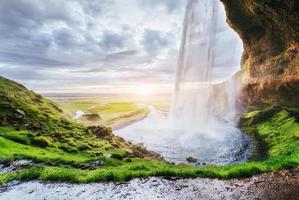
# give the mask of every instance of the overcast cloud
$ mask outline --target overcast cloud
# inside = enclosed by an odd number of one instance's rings
[[[177,59],[177,55],[181,36],[184,11],[186,0],[72,0],[0,0],[0,74],[21,82],[32,89],[48,89],[69,88],[82,86],[119,84],[131,82],[142,83],[156,82],[169,84],[173,82]],[[227,37],[226,41],[220,39],[219,43],[222,47],[228,45],[232,38],[225,28],[220,28],[218,34],[223,38]],[[217,63],[225,63],[225,54],[217,59]],[[221,55],[227,50],[220,47],[217,52]],[[234,63],[238,63],[239,55],[237,51]]]

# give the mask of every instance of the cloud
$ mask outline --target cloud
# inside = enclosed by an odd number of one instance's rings
[[[0,0],[0,74],[7,76],[33,88],[51,88],[75,87],[76,85],[103,84],[125,83],[129,80],[162,82],[171,80],[174,75],[182,29],[185,5],[187,0],[88,0]],[[224,56],[219,56],[218,61],[223,63]],[[220,47],[217,51],[222,55],[223,51]],[[222,26],[219,31],[225,31]],[[222,41],[221,45],[228,45]]]
[[[76,37],[70,29],[65,28],[61,28],[53,31],[52,35],[55,43],[62,48],[66,49],[75,48],[78,46],[78,39],[77,41]]]
[[[174,12],[182,12],[187,1],[188,0],[149,0],[151,1],[137,0],[139,1],[139,5],[144,8],[144,7],[148,7],[150,9],[156,9],[160,7],[165,8],[168,12],[172,14]]]
[[[156,55],[162,50],[174,44],[174,38],[172,34],[170,33],[165,33],[158,31],[149,29],[145,29],[144,32],[142,43],[142,44],[144,47],[146,52],[150,55]]]
[[[34,55],[17,53],[9,52],[0,52],[0,60],[5,63],[21,65],[41,66],[45,66],[49,67],[54,66],[66,66],[71,64],[72,63],[63,62],[43,57],[39,57]]]
[[[115,33],[108,30],[107,30],[105,31],[104,31],[103,35],[99,44],[100,44],[101,48],[105,51],[112,52],[110,51],[114,51],[125,48],[126,42],[130,36],[127,35],[123,33]]]

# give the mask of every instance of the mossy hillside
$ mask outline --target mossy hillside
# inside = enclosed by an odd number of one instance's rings
[[[299,109],[297,108],[288,108],[276,106],[273,106],[262,110],[250,112],[244,115],[241,121],[241,125],[244,131],[257,137],[263,144],[266,151],[266,155],[267,159],[279,157],[286,157],[293,156],[298,158],[299,154],[299,142],[298,138],[299,130],[299,125],[298,123],[299,117],[298,113]]]
[[[299,165],[299,138],[298,140],[299,127],[296,108],[288,109],[277,107],[273,107],[262,110],[250,112],[244,115],[241,121],[243,129],[248,133],[260,138],[266,145],[266,157],[262,160],[243,163],[220,167],[221,166],[210,165],[202,167],[194,167],[183,165],[175,165],[162,161],[158,161],[132,158],[130,159],[124,158],[120,160],[109,158],[103,158],[106,164],[103,166],[93,170],[84,170],[75,167],[80,163],[88,162],[91,158],[89,154],[82,153],[71,154],[63,152],[62,156],[58,149],[54,151],[50,148],[43,149],[22,144],[3,138],[0,150],[0,154],[9,157],[13,157],[17,154],[32,158],[34,152],[35,159],[43,161],[45,164],[39,166],[10,173],[0,174],[0,182],[4,183],[13,180],[28,180],[37,179],[41,180],[62,181],[82,183],[87,183],[101,181],[126,181],[138,177],[150,176],[183,177],[205,177],[226,179],[240,177],[247,177],[255,174],[274,171],[285,168],[291,168]],[[60,162],[66,164],[56,166],[50,163],[58,159]],[[51,151],[51,154],[44,154],[43,151]],[[3,141],[8,144],[2,149]],[[52,161],[47,163],[46,161]]]
[[[62,131],[66,132],[71,131],[73,132],[82,130],[81,129],[80,125],[70,122],[69,118],[57,104],[51,101],[46,99],[32,91],[27,90],[24,86],[0,76],[0,125],[5,126],[9,125],[19,129],[26,129],[36,131],[48,132],[55,131]]]
[[[126,142],[121,138],[113,135],[110,129],[106,130],[102,127],[93,127],[89,128],[81,135],[77,135],[74,137],[68,135],[64,137],[61,132],[58,138],[55,134],[52,136],[40,136],[40,133],[27,130],[17,130],[12,127],[0,127],[0,159],[6,159],[4,158],[15,159],[26,158],[35,160],[44,163],[48,163],[59,160],[64,163],[64,157],[72,156],[73,162],[94,160],[99,159],[103,160],[103,155],[107,154],[116,159],[121,160],[125,158],[133,158],[135,157],[151,159],[159,158],[157,154],[149,152],[142,147]],[[103,133],[99,134],[99,130],[90,130],[93,129],[103,129]],[[78,159],[77,156],[82,157],[83,154],[83,159]],[[71,161],[67,159],[67,162]]]
[[[122,157],[126,156],[147,157],[154,157],[157,155],[147,151],[143,148],[126,142],[121,138],[112,134],[111,128],[103,127],[97,127],[85,128],[81,124],[73,122],[69,118],[57,104],[33,92],[28,90],[23,86],[13,81],[0,77],[0,136],[14,142],[30,146],[58,149],[68,153],[85,153],[92,157],[96,158],[104,154],[118,154]]]

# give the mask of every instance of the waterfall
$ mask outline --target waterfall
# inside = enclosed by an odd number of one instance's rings
[[[170,117],[172,121],[176,126],[185,130],[199,131],[201,132],[219,124],[219,118],[236,112],[236,99],[238,91],[238,84],[236,80],[230,80],[226,81],[221,84],[213,84],[212,69],[216,66],[217,50],[216,44],[217,38],[217,32],[219,28],[219,20],[219,10],[221,2],[217,0],[189,0],[186,9],[183,32],[178,62],[173,103],[171,110]],[[225,62],[231,64],[234,55],[227,55]],[[236,48],[236,43],[232,42],[230,46],[234,51]]]
[[[190,156],[198,158],[198,162],[192,164],[199,167],[201,163],[218,164],[222,165],[240,162],[247,160],[253,147],[250,138],[245,135],[238,129],[235,126],[234,120],[236,116],[238,101],[239,73],[232,75],[239,66],[242,49],[240,48],[240,41],[235,34],[228,26],[225,21],[225,15],[223,7],[219,0],[189,0],[186,10],[181,45],[178,62],[174,96],[169,118],[153,107],[149,107],[151,111],[147,118],[131,126],[115,132],[117,134],[129,140],[144,144],[147,148],[159,153],[168,161],[176,163],[182,163],[191,164],[185,159]],[[219,71],[225,74],[226,80],[215,79]]]

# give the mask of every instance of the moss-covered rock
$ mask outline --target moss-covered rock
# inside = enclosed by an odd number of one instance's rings
[[[186,158],[187,161],[191,163],[196,163],[197,162],[197,158],[190,156]]]
[[[31,143],[31,144],[41,147],[52,147],[53,145],[51,138],[43,136],[39,136],[32,138]]]
[[[79,150],[75,147],[73,147],[67,144],[62,144],[58,147],[61,149],[69,153],[77,153],[78,151]]]

